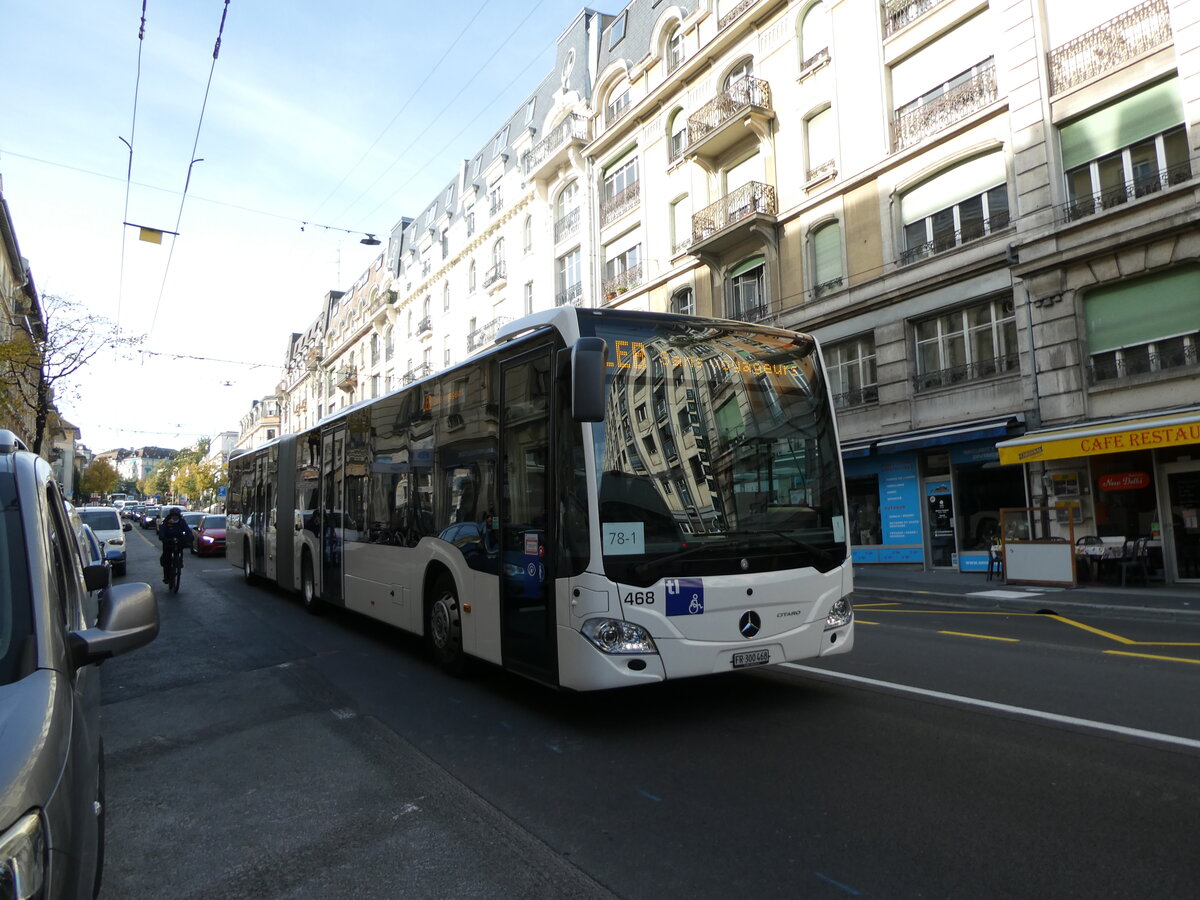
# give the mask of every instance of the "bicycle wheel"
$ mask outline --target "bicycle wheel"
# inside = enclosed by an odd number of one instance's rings
[[[170,591],[174,593],[178,592],[180,582],[182,566],[182,560],[176,556],[173,562],[170,584]]]

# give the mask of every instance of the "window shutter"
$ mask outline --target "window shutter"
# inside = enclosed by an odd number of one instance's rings
[[[997,33],[993,30],[990,12],[985,10],[892,67],[891,72],[893,107],[897,109],[994,55],[993,50],[997,43]]]
[[[965,162],[941,173],[905,193],[901,199],[901,212],[904,225],[919,221],[936,212],[947,208],[967,198],[980,194],[993,187],[1006,182],[1004,154],[998,151]]]
[[[1085,316],[1089,353],[1095,354],[1200,330],[1200,267],[1187,267],[1162,274],[1095,289],[1085,296]]]
[[[1183,123],[1184,117],[1177,78],[1172,78],[1095,111],[1060,128],[1060,139],[1064,168],[1068,170]]]
[[[842,275],[840,225],[835,222],[823,226],[813,233],[814,284],[822,284]]]

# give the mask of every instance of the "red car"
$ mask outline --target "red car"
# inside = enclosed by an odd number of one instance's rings
[[[224,555],[226,551],[226,515],[205,515],[194,530],[195,538],[191,546],[192,552],[202,556],[219,554]]]

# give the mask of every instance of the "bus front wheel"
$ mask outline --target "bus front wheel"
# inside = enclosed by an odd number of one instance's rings
[[[461,675],[465,670],[466,659],[462,647],[460,606],[453,582],[443,577],[435,584],[427,615],[427,634],[436,661],[443,670],[453,675]]]
[[[317,615],[322,611],[322,602],[318,594],[315,582],[315,574],[311,556],[305,552],[302,563],[301,586],[302,600],[304,607],[310,614]]]
[[[244,580],[247,585],[254,585],[257,579],[253,569],[253,557],[251,544],[247,542],[244,548],[243,563],[243,572]]]

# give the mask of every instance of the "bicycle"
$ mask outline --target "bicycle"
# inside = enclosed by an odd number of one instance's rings
[[[183,564],[183,548],[180,540],[176,539],[171,541],[167,548],[167,565],[165,569],[165,576],[170,592],[174,593],[178,592]]]

